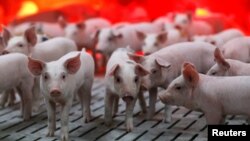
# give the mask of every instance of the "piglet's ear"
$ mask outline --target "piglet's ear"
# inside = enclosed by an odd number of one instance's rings
[[[157,65],[163,68],[167,68],[166,69],[172,66],[171,65],[171,64],[167,62],[161,58],[160,57],[156,57],[155,62]]]
[[[116,73],[117,75],[117,73],[120,68],[119,64],[117,64],[113,66],[108,73],[109,76],[114,76]]]
[[[80,52],[78,55],[74,57],[67,60],[66,61],[64,64],[64,66],[70,75],[71,74],[75,74],[79,69],[81,65],[80,54]]]
[[[176,17],[176,13],[173,12],[170,16],[172,19],[174,21]]]
[[[84,30],[86,26],[85,22],[80,22],[76,24],[76,27],[81,30]]]
[[[25,31],[24,36],[27,41],[31,46],[35,46],[36,42],[37,44],[37,39],[35,26],[33,26],[29,28]]]
[[[3,40],[3,37],[0,36],[0,51],[4,50],[5,44]]]
[[[94,36],[92,36],[95,41],[98,41],[98,37],[101,31],[101,29],[97,29],[93,35]]]
[[[214,52],[215,61],[216,61],[218,65],[226,70],[228,70],[230,68],[230,64],[226,61],[221,53],[222,52],[218,49],[220,48],[216,48]]]
[[[63,16],[60,16],[58,19],[58,24],[59,24],[61,28],[65,28],[67,25],[67,23]]]
[[[189,21],[191,22],[192,20],[192,14],[193,13],[189,12],[185,15],[187,15]]]
[[[142,65],[138,64],[135,66],[135,74],[142,77],[148,75],[150,72],[145,69]]]
[[[194,65],[192,63],[188,62],[184,62],[182,66],[182,73],[184,69],[188,66],[194,68],[192,69],[196,69]]]
[[[174,28],[179,31],[182,32],[183,30],[183,28],[179,25],[174,25]]]
[[[146,37],[145,33],[144,33],[140,31],[136,31],[137,38],[140,40],[144,40]]]
[[[195,87],[198,83],[199,79],[199,75],[195,68],[190,64],[186,64],[184,68],[183,69],[182,73],[184,78],[187,83],[193,87]]]
[[[41,74],[45,66],[45,63],[39,60],[33,59],[30,57],[28,57],[28,68],[31,73],[36,76],[42,75]]]
[[[3,25],[2,29],[3,27],[3,34],[2,32],[3,42],[6,44],[6,46],[9,40],[12,36],[11,32],[5,27]]]
[[[157,36],[157,41],[160,43],[165,43],[166,42],[168,37],[167,38],[168,34],[167,32],[161,32],[163,33],[159,33]]]
[[[129,58],[130,59],[136,62],[137,63],[141,63],[145,60],[144,56],[138,55],[131,53],[127,53],[127,54]]]

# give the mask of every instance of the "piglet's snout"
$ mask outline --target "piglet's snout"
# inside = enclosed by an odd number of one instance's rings
[[[160,93],[159,95],[159,99],[164,103],[169,103],[171,100],[170,96],[168,94],[164,93]]]
[[[50,96],[53,97],[57,97],[61,96],[61,91],[58,89],[52,89],[50,92]]]
[[[129,94],[125,94],[122,98],[123,101],[127,103],[133,100],[135,98]]]

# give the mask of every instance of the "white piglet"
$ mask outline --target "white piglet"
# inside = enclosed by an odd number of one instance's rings
[[[32,89],[34,81],[34,77],[31,74],[28,69],[28,60],[27,56],[24,55],[19,53],[12,53],[14,54],[3,55],[5,56],[0,56],[0,68],[2,68],[0,71],[0,92],[4,92],[2,91],[8,92],[9,90],[13,90],[15,87],[21,99],[21,113],[23,117],[24,120],[28,120],[31,118],[31,114],[32,104],[31,106],[32,98]],[[12,94],[10,93],[4,93],[7,94]]]
[[[30,56],[36,59],[40,59],[47,62],[48,61],[56,60],[58,59],[65,54],[72,51],[76,51],[77,49],[75,43],[71,40],[64,37],[59,37],[53,38],[44,42],[38,43],[36,34],[34,26],[26,30],[23,35],[19,36],[12,36],[10,32],[6,29],[4,29],[3,37],[4,41],[6,44],[6,48],[4,49],[3,54],[11,53],[16,52],[22,53],[26,55],[32,55]]]
[[[112,124],[112,115],[115,115],[118,110],[117,107],[118,109],[119,98],[123,98],[122,99],[126,104],[126,119],[125,123],[127,131],[131,131],[133,128],[133,111],[137,98],[139,98],[141,107],[144,112],[146,111],[146,106],[142,93],[140,93],[141,84],[141,80],[142,76],[144,76],[148,74],[148,70],[147,72],[141,65],[134,62],[134,61],[130,60],[127,54],[128,52],[126,48],[121,48],[123,49],[117,49],[112,55],[108,62],[105,77],[106,84],[105,107],[105,122],[108,126]]]
[[[1,98],[0,102],[0,106],[3,107],[6,105],[6,106],[10,106],[14,104],[16,99],[15,95],[15,91],[12,89],[10,90],[9,90],[6,92],[4,92]],[[38,34],[36,35],[37,37],[37,42],[40,43],[48,40],[49,38],[44,34]],[[3,52],[5,48],[6,44],[3,39],[3,37],[0,37],[0,52],[6,53],[7,52]],[[4,32],[3,34],[5,34]]]
[[[238,29],[229,29],[225,30],[214,35],[207,36],[207,39],[206,37],[205,42],[211,43],[211,44],[215,45],[215,46],[220,48],[221,47],[226,43],[231,40],[235,38],[242,37],[244,37],[244,33]]]
[[[24,54],[33,58],[41,60],[46,62],[53,61],[58,59],[62,56],[72,51],[76,51],[77,49],[75,43],[71,40],[64,37],[58,37],[45,41],[46,42],[37,43],[37,38],[36,34],[35,29],[34,27],[31,27],[26,30],[22,36],[12,36],[10,32],[5,28],[4,27],[3,37],[4,41],[6,44],[6,46],[2,54],[5,54],[17,52]],[[33,99],[34,105],[35,105],[33,109],[34,111],[38,111],[39,105],[41,98],[40,94],[39,93],[39,81],[37,77],[35,78],[34,91],[34,101]]]
[[[220,48],[216,48],[215,52],[214,53],[216,64],[210,68],[210,69],[207,73],[208,75],[219,76],[245,76],[250,75],[250,65],[249,63],[245,63],[237,60],[229,59],[225,59],[221,53],[219,49]]]
[[[96,47],[97,51],[101,52],[105,55],[107,56],[111,56],[112,52],[116,50],[118,48],[124,48],[128,46],[130,46],[131,49],[135,51],[141,51],[142,49],[144,35],[140,34],[143,30],[143,32],[148,33],[153,33],[158,32],[161,30],[160,29],[152,24],[148,23],[140,23],[138,24],[128,25],[118,29],[108,28],[103,29],[98,32],[97,37],[98,42]],[[137,31],[141,31],[141,32],[137,32]]]
[[[93,82],[94,76],[94,62],[92,56],[88,54],[84,50],[81,52],[76,51],[69,53],[62,57],[58,60],[47,63],[35,59],[29,58],[29,68],[32,73],[37,76],[41,76],[40,81],[41,92],[44,96],[48,114],[48,132],[47,136],[53,136],[56,128],[56,103],[58,103],[62,106],[61,119],[61,140],[65,141],[69,141],[68,132],[68,123],[69,113],[73,100],[75,94],[77,94],[79,98],[81,104],[85,122],[89,122],[91,118],[90,101],[91,103],[91,90]]]
[[[58,23],[42,22],[27,22],[13,26],[10,26],[9,28],[14,35],[22,35],[26,30],[32,26],[34,26],[35,27],[37,32],[40,33],[46,34],[47,36],[52,37],[56,37],[63,36],[64,32],[60,25]]]
[[[250,37],[240,37],[233,39],[229,41],[220,48],[222,52],[222,53],[226,59],[233,59],[248,63],[250,63],[250,54],[249,56],[250,49]]]
[[[225,116],[229,114],[236,115],[245,115],[250,117],[249,105],[250,101],[250,86],[249,88],[250,76],[220,77],[214,77],[206,75],[199,74],[193,65],[189,63],[184,63],[182,71],[182,75],[175,79],[171,83],[166,91],[159,95],[160,99],[163,103],[168,104],[174,105],[183,106],[190,109],[204,112],[207,124],[220,124],[224,122]]]
[[[83,48],[85,48],[92,51],[92,54],[94,58],[94,61],[97,62],[96,53],[96,47],[95,49],[96,41],[96,37],[97,31],[103,28],[112,26],[111,25],[111,23],[107,20],[103,18],[93,18],[77,23],[72,23],[68,24],[67,22],[62,19],[59,19],[59,22],[62,28],[64,28],[64,32],[65,36],[66,37],[72,40],[76,43],[78,50],[80,50]],[[97,72],[98,68],[98,67],[96,63],[95,69]]]
[[[196,65],[199,72],[206,73],[215,63],[213,59],[213,54],[216,47],[208,43],[200,42],[183,42],[185,43],[180,43],[169,46],[151,54],[147,56],[141,56],[130,54],[130,58],[141,64],[146,70],[150,71],[150,74],[142,78],[142,85],[149,90],[149,106],[148,119],[152,119],[154,115],[155,111],[155,105],[157,97],[157,87],[161,87],[166,89],[171,82],[173,80],[181,74],[181,66],[183,62],[188,61],[192,62]],[[170,123],[171,117],[171,108],[170,110],[166,104],[165,115],[165,121]]]
[[[142,35],[140,35],[144,37],[140,38],[144,40],[144,45],[142,46],[142,50],[146,56],[147,55],[148,55],[158,50],[159,50],[164,47],[177,43],[186,41],[188,40],[184,37],[182,35],[181,31],[176,29],[171,29],[169,30],[164,32],[158,33],[146,34],[142,32],[139,34],[143,34]]]
[[[174,25],[182,30],[186,35],[189,40],[191,40],[193,36],[198,35],[209,35],[214,33],[213,27],[208,23],[204,21],[199,20],[195,20],[193,19],[191,14],[189,13],[178,13],[174,15],[174,22],[173,20]]]
[[[107,27],[111,26],[111,24],[108,20],[101,18],[92,18],[94,19],[89,19],[85,21],[77,23],[72,23],[68,24],[64,19],[59,19],[59,22],[62,28],[64,28],[65,36],[66,37],[73,40],[77,45],[79,50],[84,47],[85,48],[93,50],[94,48],[95,42],[94,37],[97,30]]]

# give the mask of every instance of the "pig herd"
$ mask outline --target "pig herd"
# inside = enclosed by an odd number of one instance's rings
[[[165,105],[164,122],[171,122],[171,105],[183,106],[190,109],[204,112],[207,124],[222,124],[227,114],[250,116],[249,106],[250,98],[250,64],[250,37],[245,36],[243,32],[235,28],[225,29],[219,32],[215,32],[216,27],[204,21],[194,20],[190,14],[182,13],[176,13],[169,16],[161,17],[152,22],[130,23],[124,23],[111,24],[108,20],[101,18],[95,18],[77,23],[68,23],[60,16],[57,24],[45,23],[26,23],[16,26],[3,27],[0,39],[1,54],[0,59],[0,88],[1,94],[0,107],[13,104],[15,100],[15,93],[19,94],[21,101],[21,114],[24,120],[30,120],[33,112],[38,112],[40,104],[45,103],[48,115],[48,129],[47,136],[53,136],[56,128],[56,108],[58,103],[61,107],[61,140],[68,141],[69,137],[68,121],[69,113],[73,100],[79,100],[82,108],[83,122],[91,122],[91,91],[94,80],[95,72],[104,64],[106,68],[105,79],[106,89],[104,103],[105,103],[104,120],[107,126],[112,125],[112,118],[117,114],[120,97],[126,105],[125,125],[127,131],[133,131],[133,111],[137,98],[142,111],[146,116],[146,120],[153,120],[155,112],[155,105],[158,97]],[[102,53],[103,64],[98,63],[95,53]],[[149,94],[148,108],[143,95],[147,90]],[[137,54],[138,51],[142,51],[144,55]],[[166,89],[158,93],[159,88]],[[86,51],[90,50],[92,54]]]

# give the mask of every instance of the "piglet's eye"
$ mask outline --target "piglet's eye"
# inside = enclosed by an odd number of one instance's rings
[[[187,21],[186,19],[181,22],[185,24],[188,23],[188,19]]]
[[[121,81],[121,78],[117,76],[116,78],[115,76],[115,82],[117,83],[121,83],[122,79]]]
[[[155,41],[154,46],[158,46],[160,45],[156,42]]]
[[[139,77],[137,75],[134,79],[134,81],[136,84],[139,80]]]
[[[175,89],[177,90],[181,90],[183,88],[180,86],[176,86]]]
[[[209,42],[213,45],[216,45],[216,42],[214,41]]]
[[[23,47],[23,44],[18,44],[18,47],[21,47],[19,48]]]
[[[114,38],[110,37],[109,36],[108,41],[112,41],[113,39]]]
[[[212,72],[211,75],[216,75],[216,72]]]
[[[48,80],[49,78],[48,74],[45,73],[43,77],[45,79],[43,80]]]
[[[64,80],[65,80],[66,76],[65,74],[62,74],[61,78]]]
[[[156,74],[158,72],[156,71],[158,70],[155,69],[151,70],[152,75],[153,74]]]
[[[43,42],[48,40],[48,38],[46,37],[42,37],[42,40]]]

